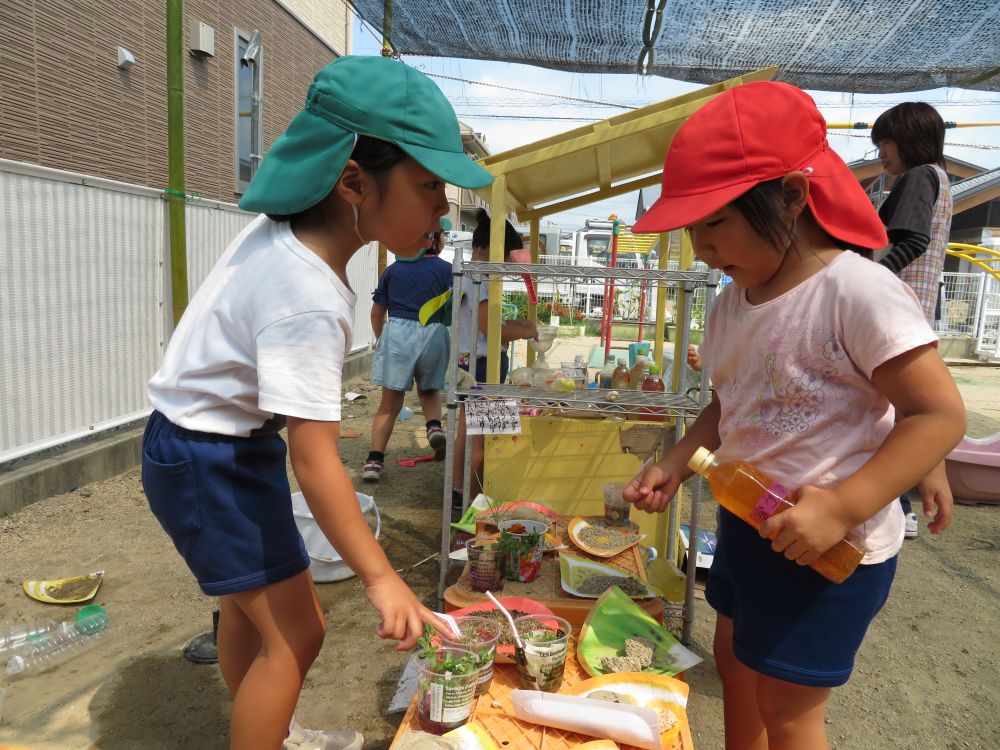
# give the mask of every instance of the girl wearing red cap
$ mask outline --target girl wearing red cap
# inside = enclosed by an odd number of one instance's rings
[[[693,474],[686,464],[699,445],[714,451],[721,462],[746,459],[787,487],[801,488],[796,506],[765,521],[759,532],[723,508],[719,515],[719,542],[705,596],[717,613],[714,652],[723,683],[726,745],[731,750],[828,749],[824,718],[831,688],[847,682],[866,629],[888,596],[905,527],[897,497],[927,474],[964,435],[965,411],[959,394],[936,349],[936,341],[911,290],[887,270],[848,250],[881,248],[887,243],[882,224],[856,179],[827,143],[825,122],[809,96],[792,86],[770,82],[746,84],[723,93],[695,113],[678,132],[665,159],[662,195],[632,230],[654,233],[686,227],[698,258],[734,279],[715,302],[700,352],[716,389],[713,399],[681,441],[628,485],[624,496],[642,510],[663,511],[682,482]],[[864,539],[866,552],[861,565],[843,584],[832,584],[806,565],[852,531]]]
[[[305,677],[323,643],[326,619],[310,578],[308,557],[293,518],[285,453],[316,523],[362,582],[379,618],[378,636],[399,640],[399,650],[412,649],[426,622],[445,627],[404,583],[370,531],[357,503],[351,480],[338,456],[342,364],[351,347],[355,294],[348,284],[347,263],[366,242],[380,241],[405,258],[428,250],[448,208],[445,181],[470,189],[488,185],[493,178],[464,154],[457,120],[447,99],[429,79],[401,62],[379,57],[342,57],[318,72],[304,108],[269,149],[242,199],[240,207],[260,214],[234,239],[191,300],[147,389],[154,410],[143,438],[142,479],[151,509],[207,595],[219,597],[218,659],[232,702],[230,747],[234,750],[359,750],[364,740],[358,731],[305,731],[291,718]],[[287,422],[287,450],[278,430]]]

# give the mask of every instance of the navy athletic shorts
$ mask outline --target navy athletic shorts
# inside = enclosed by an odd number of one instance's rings
[[[719,518],[718,543],[706,589],[706,600],[717,612],[733,620],[733,651],[738,660],[758,673],[797,684],[819,687],[833,687],[846,683],[853,669],[855,655],[871,622],[887,600],[896,569],[897,557],[872,565],[859,565],[856,571],[841,584],[833,584],[808,567],[800,565],[771,550],[771,541],[760,536],[757,530],[735,515],[722,508]]]
[[[244,438],[192,431],[175,425],[155,410],[146,425],[142,448],[142,482],[151,509],[207,595],[216,596],[247,590],[288,578],[309,567],[309,559],[294,520],[286,466],[286,445],[276,431]]]

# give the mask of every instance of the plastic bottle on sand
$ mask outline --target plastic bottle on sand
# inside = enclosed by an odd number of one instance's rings
[[[5,672],[8,677],[40,673],[59,665],[87,651],[100,642],[108,624],[108,617],[104,609],[98,605],[92,605],[81,609],[75,621],[63,623],[20,649],[16,655],[10,657],[5,664]]]

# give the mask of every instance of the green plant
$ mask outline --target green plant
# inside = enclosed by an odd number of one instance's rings
[[[480,666],[480,659],[476,654],[472,653],[457,657],[442,650],[449,648],[441,646],[437,639],[439,635],[433,627],[425,622],[423,633],[416,641],[419,648],[418,657],[424,661],[424,667],[437,674],[466,675],[475,672]]]
[[[505,532],[501,534],[499,542],[499,550],[501,553],[518,554],[530,554],[537,548],[541,534],[537,532],[522,534],[517,534]]]

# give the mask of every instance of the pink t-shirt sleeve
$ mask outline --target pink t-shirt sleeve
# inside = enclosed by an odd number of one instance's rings
[[[839,333],[849,356],[857,368],[869,379],[877,368],[892,359],[921,346],[929,344],[936,346],[937,337],[927,323],[919,302],[913,291],[886,268],[873,264],[866,273],[838,278],[840,301],[838,308],[842,329]]]

